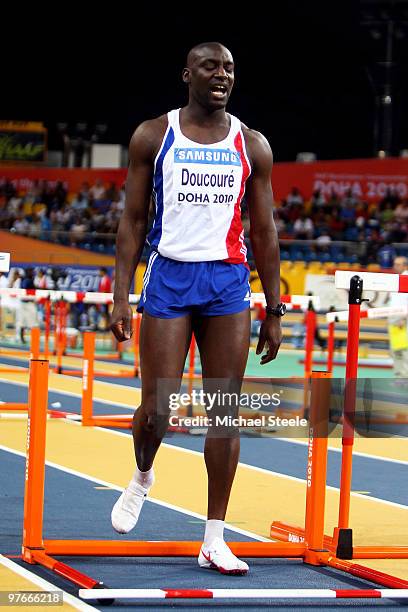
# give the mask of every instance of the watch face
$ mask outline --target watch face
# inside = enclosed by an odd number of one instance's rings
[[[280,303],[280,309],[281,315],[284,315],[286,312],[286,306],[283,302],[281,305]]]

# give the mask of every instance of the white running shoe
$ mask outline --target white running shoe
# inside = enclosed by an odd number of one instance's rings
[[[198,559],[198,563],[201,568],[218,570],[221,574],[243,575],[247,573],[249,569],[249,566],[234,555],[224,540],[223,539],[216,537],[208,548],[201,547],[200,553]]]
[[[131,531],[136,525],[144,502],[151,487],[146,488],[139,484],[132,481],[129,485],[123,492],[113,507],[111,514],[111,520],[113,528],[119,533],[123,534]]]

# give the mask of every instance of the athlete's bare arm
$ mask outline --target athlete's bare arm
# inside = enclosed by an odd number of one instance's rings
[[[129,166],[126,181],[126,198],[125,207],[119,224],[116,242],[116,263],[115,274],[114,307],[111,319],[111,330],[119,342],[131,338],[132,328],[132,313],[128,299],[131,281],[141,256],[146,237],[150,201],[152,189],[152,181],[154,166],[154,161],[167,126],[167,119],[165,115],[156,119],[142,123],[136,130],[131,139],[129,149]]]
[[[260,133],[243,127],[246,144],[252,167],[252,172],[247,182],[246,191],[250,222],[250,238],[256,266],[264,292],[267,304],[273,307],[280,303],[280,258],[278,237],[273,217],[273,196],[271,182],[273,159],[272,152],[268,142]],[[268,363],[276,357],[282,339],[282,335],[280,318],[270,314],[264,321],[261,327],[256,354],[262,353],[266,343],[268,347],[268,353],[261,358],[261,364]]]

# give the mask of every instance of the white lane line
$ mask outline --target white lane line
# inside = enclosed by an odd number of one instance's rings
[[[116,389],[125,389],[123,388],[141,390],[140,387],[133,387],[126,385],[122,385],[115,383],[107,381],[99,380],[94,380],[94,382],[99,384],[108,386],[112,386]],[[8,379],[0,378],[0,382],[4,382],[8,384],[14,384],[28,387],[28,382],[16,381],[11,381]],[[81,380],[81,376],[74,376],[59,374],[56,375],[66,380],[72,380],[74,379]],[[50,387],[50,390],[54,390],[54,388]],[[1,373],[1,367],[0,369],[0,375]],[[51,371],[50,374],[54,374]]]
[[[380,460],[403,465],[408,465],[408,461],[384,457],[368,453],[353,450],[353,456],[359,456],[364,458],[368,458],[376,460]],[[285,438],[270,438],[273,440],[277,440],[291,444],[296,444],[304,446],[308,446],[308,442],[300,440],[292,440]],[[342,448],[329,447],[329,451],[340,453],[342,452]],[[408,438],[400,438],[405,441],[408,441]],[[408,447],[407,452],[408,454]]]
[[[84,612],[97,610],[97,608],[89,605],[44,579],[40,577],[16,563],[0,554],[0,564],[39,587],[46,591],[62,591],[64,603],[66,603],[78,610]]]
[[[118,406],[122,408],[126,408],[130,410],[135,410],[135,406],[114,401],[103,399],[98,398],[100,397],[94,397],[94,401],[109,405]],[[58,390],[52,387],[48,387],[50,392],[62,395],[66,395],[71,397],[82,398],[82,394],[73,392]],[[10,381],[6,379],[0,378],[0,383],[5,383],[14,385],[21,386],[28,388],[28,383],[17,381]],[[115,387],[123,389],[124,388],[130,388],[128,387],[119,385],[115,385]],[[140,392],[140,388],[134,387],[130,387],[133,389]],[[115,384],[113,383],[106,383],[103,381],[95,381],[98,382],[103,382],[103,384]]]

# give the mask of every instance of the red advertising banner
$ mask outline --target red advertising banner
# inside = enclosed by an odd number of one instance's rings
[[[388,188],[394,189],[402,198],[408,198],[408,158],[388,158],[386,159],[372,159],[328,161],[309,163],[275,163],[272,176],[272,182],[275,199],[279,201],[285,198],[294,186],[298,187],[304,198],[309,198],[315,189],[320,189],[327,197],[333,190],[341,196],[349,189],[362,199],[368,201],[377,201],[384,196]],[[34,180],[44,180],[52,184],[62,180],[71,194],[79,191],[83,182],[88,182],[91,186],[99,178],[106,183],[115,182],[119,188],[126,179],[127,169],[82,169],[2,166],[0,170],[0,185],[7,179],[14,182],[19,190],[24,191],[29,188]]]
[[[275,199],[279,201],[285,198],[293,187],[298,187],[304,198],[309,198],[317,188],[327,197],[334,190],[340,197],[350,188],[356,196],[366,201],[377,201],[384,197],[388,188],[395,190],[401,198],[408,198],[408,158],[388,158],[386,159],[372,159],[325,161],[309,163],[276,163],[273,170],[272,181]]]
[[[120,188],[125,180],[128,169],[93,169],[51,168],[43,167],[39,168],[31,167],[0,166],[0,186],[7,180],[12,181],[18,191],[25,191],[31,187],[34,181],[45,180],[52,188],[59,181],[63,182],[70,193],[77,193],[81,188],[83,182],[87,182],[92,186],[97,179],[101,179],[107,186],[110,182],[115,182],[117,187]]]

